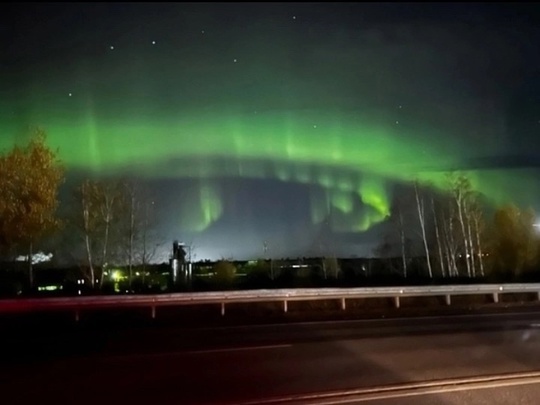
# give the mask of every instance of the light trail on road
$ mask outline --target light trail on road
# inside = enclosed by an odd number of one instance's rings
[[[525,372],[472,377],[460,378],[454,378],[442,380],[408,383],[358,389],[346,390],[328,393],[318,393],[303,395],[290,396],[279,398],[245,402],[237,405],[278,405],[282,404],[291,405],[334,405],[364,402],[441,393],[504,387],[540,383],[540,371],[534,372]]]

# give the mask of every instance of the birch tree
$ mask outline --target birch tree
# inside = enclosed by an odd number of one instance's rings
[[[103,233],[101,247],[102,245],[100,260],[101,273],[100,282],[100,287],[102,287],[104,282],[104,270],[113,262],[120,263],[122,254],[121,243],[121,221],[126,212],[129,212],[124,185],[122,181],[113,180],[99,182],[98,207],[101,220]]]
[[[407,278],[407,267],[406,246],[406,242],[404,225],[403,218],[402,210],[398,207],[398,218],[399,228],[400,240],[401,250],[402,266],[403,274],[404,278]]]
[[[433,279],[433,274],[430,260],[430,256],[427,238],[426,227],[426,221],[424,201],[423,197],[420,194],[418,188],[418,182],[415,182],[414,186],[416,202],[418,215],[420,226],[422,239],[425,252],[426,256],[426,261],[429,277]]]
[[[470,216],[472,223],[473,233],[473,237],[472,242],[474,243],[477,260],[479,268],[480,276],[485,277],[484,254],[483,243],[484,219],[482,210],[480,206],[479,195],[474,193],[471,203],[470,212]]]
[[[456,262],[456,258],[458,253],[458,246],[457,246],[455,233],[456,225],[455,227],[456,218],[453,201],[445,200],[445,202],[442,206],[441,212],[442,212],[441,216],[443,239],[443,243],[447,260],[447,267],[449,276],[458,277],[459,273],[458,267]]]
[[[80,227],[84,243],[89,274],[85,275],[87,279],[89,279],[92,289],[95,288],[96,275],[95,272],[95,258],[93,253],[95,241],[98,237],[97,235],[99,223],[99,219],[98,215],[97,206],[98,186],[96,182],[85,180],[79,187],[77,196],[80,201],[81,214],[82,220],[80,223]]]
[[[126,250],[128,273],[128,279],[129,287],[131,290],[133,278],[133,268],[134,260],[135,242],[141,227],[139,225],[140,221],[139,214],[140,203],[138,199],[138,190],[134,183],[130,181],[127,181],[122,184],[122,189],[118,191],[124,194],[127,209],[124,212],[124,223],[126,242]]]
[[[130,288],[133,280],[133,268],[140,265],[142,267],[143,279],[143,285],[147,266],[156,255],[157,248],[161,244],[156,242],[156,236],[153,231],[155,227],[154,202],[147,194],[143,187],[131,180],[123,181],[123,186],[122,191],[124,195],[120,199],[125,207],[125,210],[121,211],[122,217],[120,220],[123,237],[123,243],[128,270]]]
[[[441,237],[439,226],[439,222],[437,219],[437,213],[435,205],[435,201],[433,196],[431,196],[431,205],[434,224],[436,240],[436,245],[437,245],[439,261],[441,272],[441,277],[446,277],[445,265],[444,264],[444,258],[442,246]]]
[[[457,211],[461,233],[463,250],[463,256],[465,260],[468,277],[473,277],[475,272],[474,261],[474,248],[472,242],[472,235],[469,216],[469,203],[471,188],[470,180],[464,174],[456,174],[454,173],[449,176],[451,192],[457,209]]]
[[[123,215],[128,212],[123,184],[116,180],[86,180],[80,185],[77,196],[80,201],[80,219],[76,221],[79,225],[85,245],[86,257],[89,269],[88,277],[92,286],[95,287],[96,271],[99,268],[99,287],[103,287],[105,271],[111,260],[118,262],[120,254],[119,249],[120,244],[121,230],[119,225]]]
[[[407,278],[408,274],[408,261],[409,239],[407,238],[405,221],[403,211],[404,213],[404,203],[406,200],[402,193],[400,197],[394,199],[392,206],[391,215],[391,219],[396,233],[399,238],[401,262],[401,270],[403,278]]]
[[[146,266],[155,258],[157,249],[162,243],[156,243],[156,237],[153,231],[154,231],[156,223],[154,214],[155,202],[145,198],[143,205],[140,238],[140,248],[137,255],[138,260],[142,267],[143,283],[146,275]],[[190,255],[191,253],[191,246],[190,248]]]

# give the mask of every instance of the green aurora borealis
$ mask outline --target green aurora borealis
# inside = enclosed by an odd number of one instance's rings
[[[459,143],[437,142],[429,143],[397,129],[362,122],[358,117],[348,117],[337,113],[324,118],[315,112],[303,114],[260,114],[251,116],[233,115],[223,117],[213,114],[174,120],[164,125],[163,121],[150,122],[110,123],[102,124],[94,118],[86,125],[78,127],[58,126],[53,122],[42,124],[48,129],[50,144],[59,148],[61,158],[68,167],[110,174],[134,170],[138,176],[188,178],[196,180],[206,180],[200,190],[200,201],[190,203],[195,207],[199,202],[203,211],[202,223],[189,225],[193,229],[202,230],[220,217],[221,211],[219,192],[211,184],[221,177],[231,177],[264,179],[271,178],[282,181],[321,186],[326,192],[326,201],[322,204],[314,198],[312,209],[314,222],[320,221],[328,215],[328,204],[351,216],[350,231],[367,230],[372,223],[381,222],[389,212],[391,193],[386,180],[409,181],[416,179],[444,187],[444,175],[448,169],[464,167],[459,158]],[[511,198],[512,173],[491,170],[485,171],[472,171],[475,186],[496,204]],[[534,178],[521,177],[520,183],[528,189],[534,184]],[[354,204],[358,198],[368,209],[359,214]],[[163,167],[162,163],[168,161],[179,163]],[[437,139],[447,139],[441,134]]]
[[[40,63],[3,71],[8,96],[0,101],[0,148],[9,149],[24,125],[39,125],[47,130],[51,146],[59,148],[61,160],[71,169],[95,175],[127,174],[151,181],[180,179],[194,184],[178,194],[178,211],[170,214],[169,233],[186,232],[193,236],[212,229],[214,224],[229,215],[227,202],[234,198],[221,180],[296,184],[309,203],[304,210],[314,228],[328,220],[333,233],[362,233],[383,222],[389,213],[395,183],[417,180],[443,188],[445,172],[455,169],[469,171],[475,187],[495,205],[510,201],[534,206],[539,193],[536,168],[516,168],[476,163],[480,158],[523,153],[523,149],[512,150],[513,129],[508,125],[505,97],[497,92],[504,87],[520,92],[525,85],[507,77],[517,66],[500,55],[513,50],[514,43],[490,25],[483,31],[449,20],[447,30],[429,21],[412,24],[405,20],[394,25],[376,21],[359,28],[350,8],[365,16],[360,5],[347,7],[321,5],[319,11],[294,5],[265,5],[273,12],[257,11],[253,4],[245,10],[245,20],[238,17],[241,6],[223,11],[219,7],[171,5],[149,17],[132,5],[132,24],[121,20],[122,6],[117,17],[107,16],[97,36],[86,30],[91,19],[77,27],[73,23],[55,33],[58,41],[67,30],[74,33],[63,43],[55,43],[51,32],[51,56],[36,57]],[[288,205],[287,197],[277,197],[273,204]],[[256,246],[264,237],[264,230],[257,229]],[[479,87],[487,94],[498,94],[487,102]],[[295,220],[291,218],[271,218],[274,222]],[[232,15],[246,23],[229,22]],[[498,41],[497,46],[485,47],[489,41]],[[336,21],[348,14],[341,27]],[[133,21],[139,22],[142,29],[134,29]],[[324,9],[331,22],[324,23]]]

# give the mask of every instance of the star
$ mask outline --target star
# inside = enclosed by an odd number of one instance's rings
[[[402,109],[402,105],[399,105],[398,108],[401,109]]]
[[[313,128],[317,128],[317,125],[313,125]]]
[[[296,20],[296,16],[291,17],[294,19],[292,20]]]
[[[395,123],[398,124],[399,124],[399,121],[396,120]]]
[[[156,44],[156,41],[153,41],[151,42],[153,46],[154,45]]]
[[[205,31],[203,30],[200,32],[203,34],[205,34]]]
[[[114,50],[114,46],[110,46],[110,49],[113,50]]]
[[[72,93],[68,93],[68,96],[71,97],[72,97]]]
[[[237,63],[237,59],[234,59],[233,62],[236,63]]]

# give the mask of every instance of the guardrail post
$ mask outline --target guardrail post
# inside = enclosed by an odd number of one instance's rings
[[[395,296],[394,299],[394,303],[396,308],[400,308],[400,298],[399,296]]]
[[[345,298],[341,298],[341,306],[342,310],[346,310],[346,302]]]
[[[151,318],[154,319],[156,318],[156,307],[157,306],[153,305],[151,307]]]
[[[221,315],[224,316],[225,314],[225,302],[222,302],[221,305]]]
[[[288,309],[288,305],[287,300],[284,300],[283,303],[283,308],[285,313],[287,313]]]
[[[493,299],[494,303],[498,303],[499,301],[499,294],[497,293],[493,293]]]
[[[75,321],[78,322],[79,322],[80,316],[79,311],[77,308],[75,311]]]
[[[540,302],[540,291],[538,291],[537,294],[537,298]]]
[[[447,294],[445,297],[445,299],[446,305],[450,306],[451,304],[451,298],[450,294]]]

